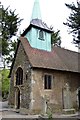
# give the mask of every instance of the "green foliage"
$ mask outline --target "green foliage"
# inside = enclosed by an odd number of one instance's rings
[[[14,55],[17,45],[17,41],[15,40],[13,41],[11,41],[10,46],[10,50],[9,48],[10,51],[8,56],[6,56],[6,59],[5,59],[7,63],[9,63],[13,61]],[[12,52],[13,52],[13,54],[9,54]]]
[[[2,52],[2,39],[0,37],[0,55]]]
[[[18,15],[15,14],[15,10],[13,11],[10,9],[9,11],[9,7],[6,9],[5,10],[2,6],[2,34],[3,38],[8,39],[9,39],[13,36],[17,34],[16,33],[18,30],[18,25],[20,25],[20,23],[22,20],[23,19],[19,19]]]
[[[9,80],[8,76],[9,74],[9,70],[5,69],[1,70],[0,71],[0,89],[2,92],[2,97],[4,98],[8,96],[9,90]]]
[[[59,29],[56,33],[54,30],[51,36],[51,45],[52,43],[55,47],[55,45],[60,46],[61,46],[61,37],[59,35],[60,31]]]
[[[16,34],[20,25],[20,24],[22,20],[22,19],[19,18],[18,14],[15,14],[15,11],[17,10],[11,11],[13,10],[9,9],[9,7],[5,9],[4,10],[4,6],[2,5],[0,5],[1,6],[3,7],[0,7],[0,16],[1,14],[0,18],[1,24],[0,23],[1,27],[0,34],[1,34],[0,38],[2,39],[2,53],[3,57],[6,57],[5,61],[6,60],[8,62],[12,61],[13,55],[12,57],[11,52],[14,54],[16,47],[17,40],[16,42],[15,40],[13,41],[10,39],[14,36],[16,36]],[[0,41],[0,45],[1,47],[1,43]]]
[[[52,120],[52,112],[50,111],[49,110],[47,114],[48,116],[48,120]]]
[[[0,70],[0,91],[2,91],[2,75]]]
[[[69,32],[72,33],[73,33],[73,43],[75,44],[79,44],[80,42],[80,3],[78,0],[76,6],[74,3],[70,4],[65,4],[71,11],[71,13],[69,17],[70,18],[68,18],[66,23],[62,23],[65,25],[69,27]]]

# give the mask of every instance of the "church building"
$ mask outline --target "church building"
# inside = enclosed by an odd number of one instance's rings
[[[78,60],[78,59],[80,55],[78,52],[74,52],[60,47],[55,46],[51,47],[51,35],[53,31],[47,26],[47,24],[42,21],[40,10],[39,0],[35,0],[31,19],[30,24],[27,28],[22,34],[19,39],[13,62],[11,67],[9,76],[10,78],[10,84],[9,103],[10,107],[12,107],[21,111],[25,111],[26,113],[33,114],[47,113],[48,110],[50,110],[54,113],[55,111],[56,113],[71,109],[76,111],[80,109],[80,70],[78,66],[79,61]]]

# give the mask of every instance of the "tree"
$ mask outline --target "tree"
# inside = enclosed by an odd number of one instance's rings
[[[3,98],[7,98],[8,97],[9,89],[9,83],[10,85],[8,76],[9,74],[9,70],[5,69],[1,70],[0,71],[0,89],[2,92],[2,96]]]
[[[1,13],[2,9],[2,6],[0,4],[0,54],[1,56],[2,48],[2,40],[1,36],[2,26],[1,28],[2,24],[1,26],[2,16],[2,11]]]
[[[59,29],[56,33],[54,30],[51,36],[51,44],[55,46],[55,45],[60,46],[61,46],[61,37],[59,35],[60,31]]]
[[[5,59],[4,60],[8,62],[12,60],[11,56],[12,58],[11,52],[13,52],[13,54],[16,48],[16,42],[18,41],[13,41],[10,39],[14,36],[16,36],[16,34],[20,25],[20,24],[22,20],[22,19],[19,18],[17,13],[17,16],[15,13],[16,10],[12,11],[11,8],[10,10],[8,6],[5,10],[2,4],[2,8],[0,10],[1,15],[2,13],[2,17],[0,17],[2,28],[1,33],[2,39],[1,37],[2,41],[2,55]]]
[[[70,4],[65,4],[70,10],[71,8],[71,12],[69,18],[68,18],[66,23],[62,23],[67,26],[68,26],[70,30],[69,29],[69,33],[72,33],[73,35],[73,43],[77,45],[79,45],[80,43],[80,3],[78,0],[76,6],[74,3]]]

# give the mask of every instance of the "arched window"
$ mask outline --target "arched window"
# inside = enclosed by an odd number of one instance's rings
[[[16,72],[16,85],[22,85],[23,83],[23,71],[21,67],[19,67]]]
[[[39,39],[42,39],[43,41],[44,37],[44,33],[41,29],[39,32]]]

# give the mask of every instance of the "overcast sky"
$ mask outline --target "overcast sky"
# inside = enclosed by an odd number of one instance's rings
[[[68,35],[67,29],[68,31],[68,27],[63,25],[63,22],[66,22],[66,17],[67,19],[71,11],[65,6],[65,3],[71,4],[73,1],[76,5],[76,0],[39,0],[40,4],[40,6],[42,18],[43,21],[46,22],[49,27],[52,25],[55,31],[59,29],[60,30],[60,34],[62,42],[62,47],[75,51],[77,50],[71,42],[72,42],[72,37],[69,33]],[[15,11],[16,15],[18,13],[20,18],[21,18],[25,19],[23,20],[19,29],[19,32],[21,29],[21,33],[25,28],[27,28],[30,23],[32,13],[33,5],[35,0],[1,0],[1,2],[4,6],[5,8],[9,6],[10,4],[10,8],[13,10],[16,9],[16,13]]]

